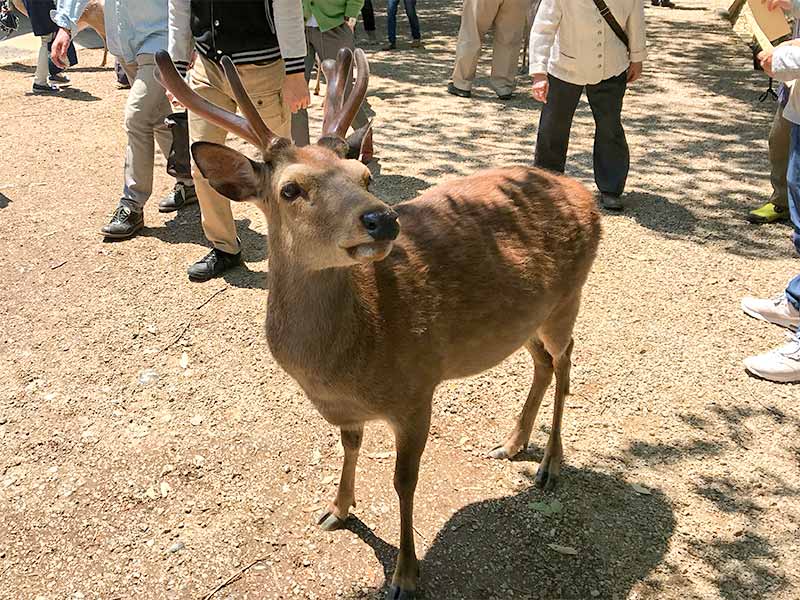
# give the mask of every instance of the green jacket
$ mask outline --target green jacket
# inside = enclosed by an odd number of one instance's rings
[[[303,11],[306,22],[310,19],[312,15],[316,18],[320,31],[324,32],[342,25],[347,18],[357,18],[364,4],[364,0],[303,0]]]

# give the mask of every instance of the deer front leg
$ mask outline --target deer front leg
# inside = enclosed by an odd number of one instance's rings
[[[418,479],[420,459],[426,445],[430,422],[430,411],[428,407],[423,414],[418,414],[416,418],[407,418],[401,426],[395,427],[397,457],[395,466],[394,485],[399,498],[400,516],[400,542],[397,562],[388,596],[389,600],[414,600],[419,570],[415,550],[413,522],[413,510],[414,494]]]
[[[341,438],[344,451],[344,458],[340,482],[336,497],[326,512],[322,514],[318,521],[318,525],[324,530],[329,531],[340,529],[344,526],[349,514],[350,507],[355,507],[355,497],[354,493],[355,475],[358,456],[363,437],[363,423],[359,425],[347,428],[341,428]]]
[[[571,339],[563,354],[554,360],[556,384],[553,419],[550,436],[537,472],[535,480],[537,485],[548,491],[554,488],[559,478],[563,453],[561,437],[561,430],[563,411],[566,397],[569,393],[570,385],[571,355],[573,346]]]

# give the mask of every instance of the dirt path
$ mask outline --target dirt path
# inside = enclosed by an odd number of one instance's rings
[[[33,60],[0,62],[0,315],[0,598],[201,598],[241,568],[264,558],[214,598],[376,598],[395,556],[399,521],[391,478],[391,437],[382,425],[369,426],[357,481],[358,509],[351,531],[326,534],[313,527],[314,514],[332,495],[340,464],[336,435],[271,358],[262,333],[268,272],[262,217],[250,207],[236,209],[249,267],[221,281],[190,285],[184,269],[206,251],[196,210],[165,218],[149,205],[146,234],[126,243],[104,244],[96,232],[116,204],[122,163],[124,91],[116,90],[111,72],[99,69],[100,51],[85,51],[71,91],[60,98],[28,97]],[[512,463],[487,461],[482,454],[505,436],[530,384],[531,364],[523,352],[483,376],[443,385],[436,394],[433,432],[424,457],[416,509],[424,599],[514,598],[793,599],[800,597],[800,416],[798,388],[762,383],[743,374],[741,358],[781,343],[783,333],[740,315],[737,301],[746,293],[773,294],[798,270],[785,227],[750,228],[740,216],[767,195],[766,135],[774,105],[756,102],[766,80],[752,71],[747,51],[702,0],[682,0],[687,10],[648,9],[651,57],[645,78],[626,100],[626,123],[635,164],[629,187],[630,212],[606,219],[606,236],[577,327],[573,392],[566,411],[564,484],[547,496],[530,483],[549,428],[549,396],[529,454]],[[401,200],[434,183],[481,167],[531,161],[538,107],[524,94],[503,105],[481,80],[472,102],[444,94],[458,25],[458,2],[433,0],[420,6],[427,50],[370,55],[374,74],[371,92],[382,172],[376,183],[381,198]],[[591,114],[582,104],[573,133],[569,172],[591,183]],[[146,387],[136,381],[141,371],[152,367],[160,378]],[[537,503],[557,500],[562,510],[548,516]],[[573,547],[578,556],[561,556],[547,544]],[[156,179],[157,196],[167,192],[170,180],[163,174]],[[653,490],[649,496],[635,492],[633,483]]]

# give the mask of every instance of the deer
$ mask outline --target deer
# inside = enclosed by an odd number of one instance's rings
[[[104,5],[104,0],[89,0],[82,14],[77,23],[79,31],[89,27],[96,31],[103,41],[104,52],[100,67],[105,67],[107,64],[108,51],[105,26]],[[13,5],[19,12],[27,17],[28,15],[22,0],[12,0]]]
[[[274,134],[261,119],[229,58],[220,61],[242,115],[222,109],[193,92],[179,75],[166,51],[156,55],[160,81],[187,109],[247,141],[262,153],[258,161],[225,146],[197,141],[191,148],[196,167],[215,189],[234,202],[255,202],[268,220],[269,296],[265,330],[271,356],[301,387],[318,412],[340,431],[344,457],[337,494],[317,522],[324,531],[344,528],[355,501],[355,473],[366,422],[381,420],[387,422],[395,438],[394,486],[399,500],[400,526],[399,552],[387,596],[392,600],[414,599],[420,570],[414,543],[413,506],[421,459],[430,428],[433,392],[441,381],[475,375],[493,367],[524,346],[534,363],[532,386],[510,436],[488,456],[508,460],[527,448],[539,407],[554,375],[556,383],[552,428],[534,481],[548,491],[559,479],[562,459],[561,424],[570,375],[573,334],[583,288],[595,259],[601,235],[600,215],[592,194],[576,180],[534,168],[516,166],[486,170],[430,188],[416,198],[391,206],[371,193],[369,167],[347,156],[364,142],[367,131],[345,135],[368,89],[369,65],[363,50],[341,49],[336,59],[323,62],[327,85],[321,137],[316,144],[300,147]],[[352,91],[345,93],[355,63],[356,75]]]

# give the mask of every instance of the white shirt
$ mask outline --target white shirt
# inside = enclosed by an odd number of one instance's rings
[[[630,62],[642,62],[646,57],[645,25],[643,0],[605,0],[608,7],[629,38],[630,54],[602,16],[592,0],[542,0],[535,19],[530,38],[530,74],[546,73],[570,83],[580,85],[595,84],[620,74],[628,68]]]

